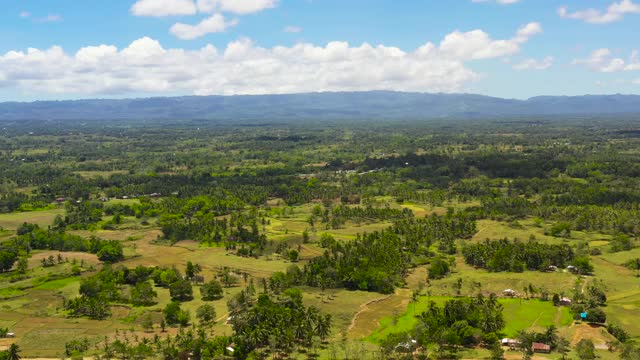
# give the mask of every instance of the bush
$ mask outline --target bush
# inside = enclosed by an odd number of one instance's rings
[[[599,308],[592,308],[594,309],[589,309],[587,312],[587,320],[588,322],[597,323],[602,323],[602,324],[606,323],[607,316],[603,310]]]
[[[186,280],[182,279],[172,283],[169,287],[169,289],[172,300],[187,301],[193,299],[193,291],[191,283]]]
[[[570,238],[571,234],[572,227],[571,223],[565,222],[557,222],[550,230],[550,235],[556,237]]]
[[[448,263],[445,259],[441,257],[437,257],[432,261],[428,271],[430,279],[440,279],[446,277],[450,272],[450,268]]]
[[[157,294],[150,283],[147,281],[136,284],[131,293],[131,303],[135,306],[149,306],[155,304],[155,299],[157,296]]]
[[[584,360],[591,360],[596,359],[595,351],[595,347],[592,340],[588,339],[581,339],[577,344],[575,349],[579,359]]]
[[[207,301],[211,301],[219,299],[223,297],[224,292],[221,283],[214,279],[208,283],[201,286],[200,291],[202,298],[202,300]]]
[[[208,304],[204,304],[198,308],[196,312],[196,316],[200,322],[201,323],[209,323],[215,320],[216,316],[216,312],[214,307]]]
[[[628,342],[626,341],[629,340],[629,334],[621,327],[613,324],[609,324],[607,328],[607,331],[618,340],[622,343]]]

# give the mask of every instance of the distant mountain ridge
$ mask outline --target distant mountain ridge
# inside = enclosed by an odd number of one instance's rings
[[[503,116],[581,115],[640,113],[640,95],[539,96],[524,100],[507,99],[471,94],[437,94],[382,91],[363,92],[333,92],[278,95],[196,96],[143,98],[139,99],[50,101],[39,101],[27,103],[13,102],[0,103],[0,120],[141,120],[145,119],[164,120],[208,119],[217,120],[285,120],[294,119],[309,120],[332,119],[344,120],[468,118]]]

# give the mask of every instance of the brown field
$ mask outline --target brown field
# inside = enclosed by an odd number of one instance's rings
[[[41,260],[52,256],[56,259],[59,254],[70,261],[74,259],[78,261],[83,261],[87,263],[96,265],[100,263],[100,262],[95,254],[86,253],[80,252],[65,252],[55,251],[39,251],[35,252],[30,259],[29,257],[28,266],[31,268],[35,268],[41,265]]]
[[[359,312],[355,316],[352,321],[348,334],[350,338],[356,339],[360,339],[369,335],[380,326],[379,321],[384,318],[397,315],[405,311],[411,299],[411,292],[406,289],[398,289],[395,294],[380,297],[362,305]]]

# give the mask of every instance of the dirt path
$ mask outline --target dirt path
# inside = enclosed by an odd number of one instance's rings
[[[543,312],[542,311],[533,323],[532,322],[531,328],[535,327],[537,324],[537,323],[542,315],[545,313]]]
[[[370,335],[379,325],[379,321],[384,318],[405,312],[411,298],[411,292],[407,289],[398,289],[395,294],[372,300],[361,305],[359,310],[354,316],[347,331],[350,338],[357,339]]]
[[[610,340],[607,336],[603,331],[604,328],[599,326],[594,326],[587,324],[584,323],[580,324],[575,324],[575,332],[571,342],[572,346],[574,346],[582,339],[591,339],[594,343],[597,349],[607,349],[606,343]]]
[[[367,302],[361,305],[359,311],[356,313],[352,319],[350,324],[347,330],[349,332],[353,331],[352,330],[355,326],[357,320],[360,314],[369,309],[369,305],[387,300],[394,295],[389,295],[382,298],[374,299]]]

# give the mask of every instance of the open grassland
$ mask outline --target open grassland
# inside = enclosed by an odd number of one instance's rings
[[[395,201],[390,197],[385,197],[384,199],[392,204],[392,207],[399,208],[406,208],[411,210],[416,217],[422,217],[434,215],[445,215],[450,209],[454,209],[456,211],[460,211],[473,206],[479,206],[481,202],[475,201],[466,202],[450,201],[445,201],[442,205],[436,206],[427,204],[423,204],[410,201],[405,201],[400,204],[395,204]]]
[[[518,331],[528,329],[539,331],[550,325],[554,325],[559,328],[569,326],[572,322],[572,318],[567,308],[559,307],[554,307],[552,303],[547,301],[514,299],[498,299],[504,307],[504,317],[507,325],[503,333],[508,336],[515,336]],[[418,321],[416,317],[425,311],[432,301],[441,307],[447,300],[454,299],[450,297],[423,296],[416,302],[411,302],[403,313],[381,319],[378,328],[365,339],[378,343],[390,334],[397,333],[411,332]]]
[[[522,241],[527,241],[533,236],[536,240],[547,243],[560,243],[564,241],[570,243],[574,243],[578,241],[584,241],[590,243],[590,246],[603,246],[608,244],[611,237],[610,235],[590,232],[576,231],[571,231],[571,237],[567,239],[558,238],[545,234],[545,230],[547,230],[553,225],[549,223],[538,223],[532,218],[526,219],[510,223],[485,219],[477,221],[477,232],[473,237],[472,241],[483,241],[487,239],[495,240],[504,238],[513,239],[518,239]]]
[[[430,285],[425,290],[436,296],[450,296],[457,295],[454,289],[453,284],[460,278],[463,280],[462,295],[472,295],[480,291],[486,295],[493,293],[500,294],[506,289],[512,289],[518,292],[525,292],[522,290],[530,284],[534,285],[538,289],[544,288],[551,293],[568,293],[573,287],[576,280],[576,276],[566,271],[560,271],[553,273],[547,273],[535,271],[526,271],[521,273],[501,272],[492,272],[482,269],[476,269],[464,263],[460,256],[456,260],[456,266],[450,276],[441,280],[434,280],[430,281]]]
[[[0,227],[13,232],[21,225],[26,222],[37,224],[44,228],[53,223],[54,218],[58,215],[64,215],[64,208],[58,208],[58,209],[27,212],[20,212],[0,214]]]
[[[530,271],[519,273],[494,273],[469,266],[458,255],[452,274],[444,279],[427,281],[428,265],[421,265],[412,270],[406,280],[406,286],[389,295],[357,291],[303,288],[305,303],[333,316],[331,344],[320,351],[320,359],[328,359],[337,354],[354,353],[375,354],[377,344],[390,333],[411,331],[417,320],[414,316],[425,310],[429,300],[441,304],[457,295],[453,285],[460,278],[463,284],[461,296],[472,296],[480,292],[486,295],[510,288],[520,293],[530,284],[537,288],[570,296],[577,277],[565,271],[546,273]],[[158,296],[156,305],[138,308],[127,305],[112,306],[113,317],[104,321],[65,318],[61,299],[77,296],[81,278],[92,274],[91,268],[99,269],[101,263],[94,254],[51,251],[34,251],[28,262],[29,278],[9,283],[7,275],[0,278],[0,327],[9,327],[18,337],[0,342],[0,347],[16,340],[27,356],[59,357],[66,341],[86,337],[96,342],[125,329],[132,329],[143,336],[158,334],[162,308],[170,302],[169,290],[156,287]],[[260,281],[277,271],[285,271],[293,263],[276,254],[255,258],[238,256],[225,250],[224,246],[206,246],[196,241],[183,241],[171,246],[160,241],[162,235],[153,218],[150,225],[142,225],[138,219],[127,217],[115,230],[70,231],[85,237],[93,235],[105,239],[122,241],[127,258],[117,266],[175,266],[183,270],[188,260],[201,265],[206,282],[216,276],[221,269],[228,268],[238,275],[239,282],[235,287],[225,288],[223,298],[209,303],[216,309],[218,322],[211,328],[215,334],[231,334],[231,328],[226,322],[228,315],[227,302],[253,279],[256,288],[261,291]],[[640,283],[635,272],[621,265],[640,256],[640,249],[617,253],[607,252],[611,236],[595,233],[573,232],[570,239],[553,238],[543,233],[550,224],[536,224],[533,219],[525,219],[516,224],[490,220],[478,221],[478,232],[470,242],[507,237],[526,240],[532,235],[544,242],[555,243],[584,241],[603,250],[602,255],[592,257],[596,276],[583,279],[586,284],[597,279],[606,284],[609,301],[605,309],[610,321],[623,326],[634,336],[640,336],[640,325],[635,319],[640,308]],[[389,226],[390,222],[349,222],[339,229],[327,229],[318,223],[313,229],[307,221],[313,205],[291,207],[284,216],[276,211],[271,214],[265,227],[268,239],[277,243],[281,241],[300,247],[300,264],[325,252],[317,243],[322,233],[332,234],[336,239],[350,241],[359,233],[380,230]],[[594,329],[584,324],[573,324],[567,308],[555,308],[550,302],[528,299],[501,299],[506,321],[505,335],[510,336],[523,329],[540,330],[549,325],[558,326],[561,335],[569,339],[592,338],[597,345],[602,345],[609,339],[600,328]],[[58,209],[24,213],[0,214],[0,225],[9,230],[6,236],[11,236],[22,222],[35,222],[45,227],[65,211]],[[447,212],[446,207],[430,208],[427,204],[391,204],[409,208],[418,216]],[[197,308],[205,303],[200,298],[200,286],[194,286],[194,300],[182,303],[182,308],[190,312],[193,319]],[[41,261],[52,256],[57,259],[59,253],[68,262],[43,269]],[[489,355],[484,349],[465,351],[463,358],[480,359]],[[411,292],[426,283],[418,303],[411,303]],[[150,315],[154,323],[154,329],[146,333],[142,328],[143,320]],[[82,275],[74,277],[71,273],[72,264],[83,264]],[[302,244],[302,233],[308,231],[310,243]],[[128,204],[138,202],[133,199],[109,201]],[[602,359],[613,358],[608,352],[599,350]],[[290,358],[306,358],[304,354],[295,353]],[[554,354],[538,359],[556,359],[560,358]],[[517,354],[509,353],[506,358],[517,358]],[[459,240],[459,249],[467,241]]]
[[[573,321],[572,315],[567,307],[555,307],[550,301],[511,299],[500,299],[500,303],[504,305],[504,314],[506,325],[504,332],[507,336],[515,337],[520,330],[527,329],[538,331],[542,331],[547,327],[551,325],[561,328],[571,325]]]

